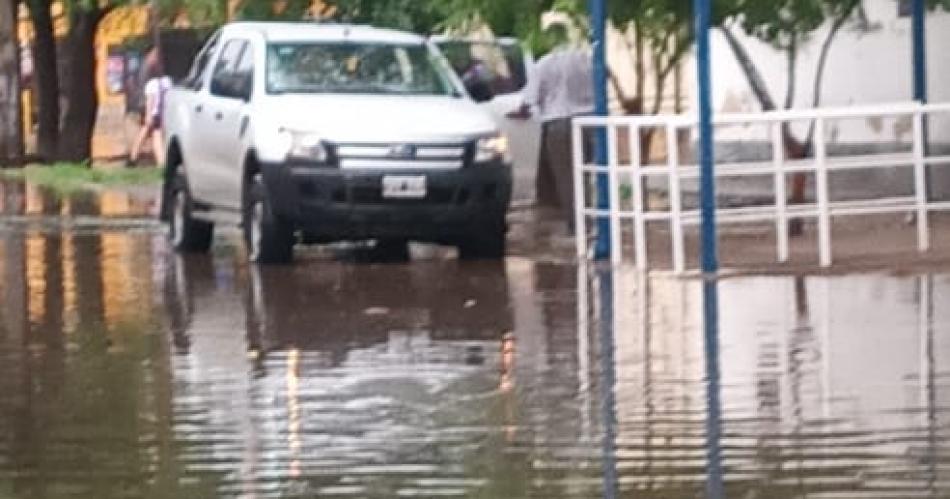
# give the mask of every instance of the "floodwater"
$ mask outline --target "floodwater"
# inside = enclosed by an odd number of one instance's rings
[[[950,498],[950,272],[917,275],[779,276],[734,278],[719,282],[720,334],[708,342],[702,331],[702,282],[597,270],[515,256],[500,263],[462,263],[435,251],[410,262],[386,263],[360,251],[306,251],[294,267],[259,269],[245,265],[235,237],[223,236],[212,255],[182,257],[169,253],[160,228],[147,222],[71,224],[71,215],[48,219],[70,201],[45,198],[33,212],[24,214],[28,192],[5,193],[0,232],[0,498],[429,497],[524,498],[691,498],[707,496],[738,498]],[[110,201],[94,196],[85,200],[81,217],[109,216],[132,220],[149,211],[136,200]]]

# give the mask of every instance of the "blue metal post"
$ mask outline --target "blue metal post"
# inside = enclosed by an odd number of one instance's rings
[[[927,91],[926,50],[926,0],[913,0],[912,15],[913,37],[913,45],[914,99],[922,103],[926,103],[928,98]]]
[[[718,261],[716,215],[716,200],[714,170],[714,141],[712,121],[709,33],[711,13],[711,0],[694,0],[695,26],[697,49],[697,66],[699,101],[699,115],[701,186],[701,265],[703,273],[710,274],[718,272]]]
[[[589,0],[590,17],[592,30],[593,68],[593,79],[595,102],[595,114],[599,116],[608,116],[606,34],[606,0]],[[600,260],[610,258],[610,226],[609,219],[605,217],[599,217],[597,221],[597,237],[594,250],[595,258]],[[609,187],[607,175],[602,173],[597,175],[597,208],[603,210],[609,208]],[[596,135],[595,152],[595,163],[601,166],[607,164],[607,137],[604,129],[598,129]]]
[[[913,76],[914,100],[923,104],[928,103],[927,80],[926,47],[926,0],[913,0],[912,13]],[[926,114],[923,118],[923,146],[925,155],[929,153],[929,128]],[[925,168],[925,179],[927,200],[932,199],[931,190],[931,172],[930,168]]]
[[[697,46],[697,66],[699,101],[701,216],[701,265],[705,278],[703,293],[704,305],[704,337],[706,368],[707,412],[706,427],[707,473],[706,491],[708,499],[720,499],[725,497],[722,463],[721,442],[721,432],[719,350],[718,285],[715,274],[718,270],[715,179],[714,174],[714,139],[712,123],[710,49],[709,33],[712,9],[711,0],[694,0],[695,31]]]

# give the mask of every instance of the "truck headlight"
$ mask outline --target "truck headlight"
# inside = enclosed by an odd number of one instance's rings
[[[288,158],[316,162],[325,162],[328,158],[328,152],[323,140],[318,134],[307,132],[300,132],[285,130],[283,132],[288,135],[289,143]]]
[[[508,140],[503,134],[496,135],[482,138],[477,141],[476,146],[474,161],[478,163],[500,160],[507,163],[511,161]]]

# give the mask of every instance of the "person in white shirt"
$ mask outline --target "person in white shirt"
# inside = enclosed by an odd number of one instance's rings
[[[555,206],[560,209],[568,224],[569,232],[573,233],[574,189],[572,167],[573,157],[571,131],[571,120],[576,116],[593,114],[594,100],[591,50],[587,47],[573,47],[567,44],[563,26],[555,25],[548,29],[549,36],[560,37],[562,42],[556,49],[540,59],[524,91],[524,102],[520,108],[510,113],[508,117],[525,119],[536,113],[542,123],[541,151],[536,182],[538,204],[542,206]]]
[[[172,84],[171,78],[163,75],[160,62],[155,67],[154,76],[147,81],[144,88],[145,102],[145,107],[142,126],[138,136],[132,147],[129,158],[129,165],[136,165],[142,149],[146,141],[151,139],[153,154],[159,167],[164,164],[164,143],[162,131],[162,122],[165,97]]]

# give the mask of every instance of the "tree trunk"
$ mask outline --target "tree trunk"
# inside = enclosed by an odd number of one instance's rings
[[[824,76],[831,47],[836,36],[847,21],[861,4],[861,0],[852,0],[839,17],[836,18],[827,36],[822,45],[817,65],[816,74],[813,89],[813,100],[812,107],[815,108],[819,107],[821,103],[822,91]],[[810,152],[814,142],[815,126],[813,122],[809,128],[805,141],[804,146],[806,153]]]
[[[764,79],[747,51],[732,31],[726,26],[719,27],[745,75],[752,91],[760,103],[763,111],[772,111],[777,109],[775,102],[770,93]]]
[[[17,27],[17,14],[18,0],[0,0],[0,166],[17,164],[21,162],[23,153],[22,128],[22,112],[20,82],[20,60]]]
[[[96,89],[96,58],[94,41],[97,28],[103,16],[101,11],[96,6],[86,9],[76,8],[71,16],[70,28],[66,53],[66,66],[72,81],[65,97],[65,110],[58,148],[58,158],[65,161],[80,162],[90,160],[92,140],[98,109],[98,97]]]
[[[764,111],[772,111],[776,109],[776,105],[760,72],[745,48],[728,27],[720,25],[720,30],[724,35],[747,79],[749,85]],[[783,146],[785,157],[789,159],[801,159],[807,157],[805,145],[792,134],[790,126],[786,123],[782,127]],[[799,204],[805,202],[806,178],[805,173],[793,173],[792,180],[790,202]],[[789,225],[789,233],[794,236],[801,235],[803,231],[802,219],[793,219]],[[789,79],[795,78],[794,63],[794,54],[789,54]],[[794,83],[790,81],[786,105],[790,107],[793,101]],[[795,50],[793,43],[791,50]]]
[[[784,106],[784,109],[790,109],[793,107],[795,100],[797,78],[798,44],[793,40],[786,49],[787,63],[787,81],[786,98]]]
[[[644,96],[646,83],[645,78],[646,71],[644,61],[644,40],[639,23],[635,23],[635,55],[636,59],[635,63],[636,83],[636,96],[642,101]]]
[[[37,155],[43,160],[53,160],[56,155],[59,132],[60,115],[59,92],[59,79],[57,67],[57,52],[51,13],[50,0],[27,0],[35,35],[33,52],[34,60],[34,76],[39,111],[38,117]]]

